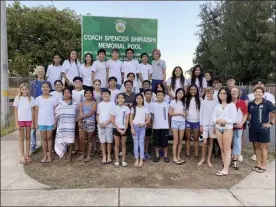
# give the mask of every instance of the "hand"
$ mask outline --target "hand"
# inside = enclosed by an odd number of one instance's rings
[[[236,124],[235,127],[239,129],[240,129],[244,126],[243,125],[239,123],[240,124]]]
[[[265,123],[261,125],[263,126],[262,127],[266,129],[270,128],[272,125],[269,123]]]
[[[121,136],[122,136],[126,133],[126,129],[122,130],[120,130]]]
[[[17,130],[21,129],[20,128],[19,124],[18,123],[17,121],[15,128]]]
[[[203,125],[200,125],[200,132],[203,133]]]
[[[105,124],[104,123],[100,123],[99,125],[101,128],[105,128]]]
[[[136,134],[135,130],[132,128],[131,127],[131,132],[134,137]]]

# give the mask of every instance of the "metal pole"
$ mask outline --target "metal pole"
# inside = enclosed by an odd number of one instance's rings
[[[6,1],[1,1],[1,128],[8,125],[9,123],[9,106],[8,87],[8,63],[7,36],[6,17]]]

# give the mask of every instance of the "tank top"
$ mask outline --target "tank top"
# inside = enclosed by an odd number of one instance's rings
[[[84,115],[86,115],[90,113],[91,109],[92,108],[94,103],[92,103],[92,104],[87,106],[83,104],[82,105],[82,111]],[[83,120],[88,121],[95,121],[95,114],[90,115],[92,116],[83,119]]]

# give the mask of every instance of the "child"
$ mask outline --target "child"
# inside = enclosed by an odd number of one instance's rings
[[[192,85],[188,87],[188,91],[186,99],[186,110],[188,114],[186,118],[186,157],[190,159],[190,148],[191,132],[193,131],[195,157],[197,160],[199,159],[198,154],[199,141],[200,129],[200,125],[199,120],[200,122],[200,115],[199,117],[200,111],[200,106],[201,98],[200,100],[198,89],[196,85]]]
[[[157,91],[163,91],[165,94],[164,100],[168,103],[170,103],[170,99],[171,100],[169,96],[167,95],[165,91],[165,87],[164,84],[157,84],[156,87],[155,94],[152,95],[156,97]],[[153,98],[153,101],[156,101],[156,99],[154,100]]]
[[[138,60],[134,60],[133,58],[134,54],[134,50],[131,48],[127,48],[125,52],[127,57],[127,60],[123,62],[122,67],[122,83],[123,83],[128,79],[127,76],[129,73],[133,73],[134,74],[134,78],[133,82],[134,87],[137,87],[137,78],[135,78],[137,76],[137,72],[139,63]]]
[[[135,74],[131,72],[128,74],[127,73],[127,78],[126,82],[128,80],[132,81],[133,84],[132,88],[132,92],[136,94],[137,93],[139,93],[139,87],[138,89],[137,84],[135,85],[136,80],[135,79]],[[121,94],[122,93],[126,92],[125,84],[124,83],[121,87],[120,92],[121,90]]]
[[[34,128],[34,98],[30,96],[30,92],[28,83],[24,83],[22,84],[21,84],[18,91],[18,95],[16,96],[13,104],[14,108],[15,119],[16,127],[19,131],[19,143],[21,156],[20,163],[25,164],[25,163],[29,163],[31,162],[31,158],[29,157],[30,151],[30,136],[31,128]],[[26,132],[26,155],[24,152],[24,128]]]
[[[114,101],[112,102],[116,103],[116,98],[117,96],[120,92],[120,90],[116,88],[117,80],[117,78],[115,77],[109,77],[108,81],[109,85],[109,90],[111,93],[110,101]]]
[[[94,89],[93,92],[93,96],[98,104],[101,100],[101,81],[98,79],[97,79],[93,81],[93,85]]]
[[[44,67],[40,66],[37,66],[35,70],[35,73],[37,77],[35,81],[34,79],[30,84],[30,95],[35,99],[41,95],[42,95],[42,84],[46,82],[50,84],[51,86],[51,83],[47,81],[44,80],[45,72],[45,71]],[[31,153],[34,153],[36,150],[36,130],[35,128],[31,130]]]
[[[151,80],[152,74],[152,67],[149,63],[148,65],[148,54],[146,53],[142,53],[140,57],[141,57],[142,63],[141,62],[138,66],[137,74],[139,78],[140,81],[138,81],[138,88],[140,88],[140,92],[142,92],[142,86],[141,82],[142,83],[146,80]]]
[[[111,155],[111,151],[113,140],[113,130],[111,120],[111,110],[116,106],[114,102],[110,101],[110,97],[111,93],[108,89],[105,89],[101,92],[103,101],[98,104],[97,113],[97,117],[96,117],[98,125],[98,134],[101,145],[102,151],[102,159],[101,163],[103,164],[110,163],[112,162]]]
[[[146,127],[145,142],[145,159],[147,160],[151,159],[151,157],[149,153],[148,152],[150,138],[152,134],[152,118],[151,121]],[[150,113],[152,112],[152,105],[153,103],[152,98],[152,94],[153,94],[151,90],[152,89],[146,89],[144,92],[144,106],[147,107]]]
[[[112,49],[112,58],[110,59],[106,62],[107,72],[107,76],[108,78],[112,77],[116,77],[117,80],[116,89],[120,89],[122,84],[123,84],[122,80],[122,76],[121,72],[122,68],[122,61],[118,59],[119,57],[119,50],[117,48],[113,48],[115,49]]]
[[[178,88],[176,91],[175,95],[175,99],[170,103],[170,106],[169,113],[171,117],[171,127],[173,135],[174,140],[173,143],[173,163],[178,164],[176,165],[181,165],[185,163],[185,161],[180,158],[180,154],[181,152],[184,134],[185,128],[185,118],[187,114],[185,112],[185,92],[183,88]]]
[[[143,87],[142,90],[144,92],[140,93],[144,96],[145,96],[144,91],[150,89],[152,91],[150,88],[151,88],[150,85],[151,87],[150,81],[146,80],[144,80],[142,86]],[[156,101],[156,97],[155,93],[152,93],[151,98],[152,98],[152,102]]]
[[[78,55],[76,51],[74,50],[70,50],[68,54],[68,59],[64,61],[64,62],[62,66],[62,75],[64,79],[65,85],[66,87],[70,87],[71,90],[73,90],[73,82],[74,78],[80,76],[80,72],[79,67],[80,69],[81,64],[78,60]]]
[[[73,145],[75,138],[76,115],[77,109],[77,104],[72,98],[72,92],[69,88],[65,88],[63,91],[63,98],[58,100],[58,105],[56,108],[57,130],[56,129],[55,145],[54,147],[55,151],[59,156],[61,158],[63,157],[67,150],[68,147],[69,149],[68,155],[66,159],[69,161],[72,161],[72,151]]]
[[[58,102],[62,97],[63,95],[63,84],[61,80],[57,80],[54,82],[55,90],[56,91],[52,91],[50,94],[57,99]]]
[[[126,154],[126,140],[127,136],[126,135],[128,127],[129,119],[129,115],[130,111],[128,107],[124,105],[126,99],[124,94],[123,93],[119,93],[117,97],[117,102],[118,104],[114,107],[113,108],[111,114],[111,118],[113,126],[113,132],[115,143],[115,157],[116,161],[115,163],[115,167],[119,167],[119,151],[120,139],[121,137],[122,153],[122,166],[125,167],[127,166],[126,159],[125,160]]]
[[[160,158],[159,153],[159,147],[163,148],[164,154],[164,162],[169,164],[170,160],[168,156],[168,146],[169,126],[169,114],[168,116],[169,110],[169,105],[168,103],[164,101],[165,93],[164,91],[157,91],[156,95],[157,97],[157,101],[152,104],[153,125],[154,140],[156,149],[156,155],[153,160],[155,162],[159,162]]]
[[[92,92],[92,69],[93,59],[93,55],[90,53],[86,53],[85,56],[84,65],[83,63],[80,67],[80,77],[84,78],[83,79],[83,89],[86,90],[91,90]]]
[[[79,117],[80,139],[80,148],[82,152],[82,155],[76,160],[79,161],[89,162],[91,161],[92,143],[93,145],[92,140],[93,134],[95,130],[95,114],[97,107],[97,105],[93,97],[93,92],[90,90],[85,90],[84,95],[86,100],[79,105]],[[88,139],[88,150],[86,160],[85,157],[85,139],[86,135]]]
[[[152,88],[155,92],[157,84],[165,84],[166,78],[166,64],[164,60],[160,60],[161,55],[161,51],[158,49],[154,49],[152,53],[153,54],[152,69]]]
[[[213,88],[209,87],[205,89],[205,99],[201,102],[200,113],[200,130],[203,135],[202,155],[202,159],[198,164],[198,166],[200,166],[206,161],[205,156],[206,156],[207,140],[209,137],[208,152],[207,163],[209,167],[212,167],[211,158],[213,147],[213,140],[215,137],[213,124],[212,126],[212,117],[214,109],[218,101],[213,98],[214,90]]]
[[[144,143],[146,128],[150,121],[150,113],[147,107],[144,106],[144,100],[143,95],[139,93],[140,94],[136,94],[136,96],[135,100],[131,109],[130,122],[131,128],[131,132],[133,137],[134,143],[134,153],[136,161],[135,160],[134,166],[137,167],[143,167],[144,151]],[[140,156],[140,161],[139,158],[139,154]]]
[[[53,57],[53,62],[52,64],[48,66],[46,74],[47,80],[48,81],[51,83],[51,88],[53,89],[55,88],[55,84],[54,84],[56,80],[61,80],[61,74],[62,70],[61,61],[61,56],[59,54],[55,54]]]
[[[188,80],[188,85],[196,85],[199,91],[199,97],[201,97],[203,96],[205,92],[204,91],[206,87],[207,89],[207,82],[205,78],[204,77],[202,67],[198,64],[194,66],[192,70],[191,78],[189,79]],[[187,90],[187,85],[186,88]]]
[[[35,99],[35,119],[36,127],[40,130],[42,141],[43,152],[44,156],[42,160],[41,159],[41,163],[52,162],[53,158],[52,157],[53,129],[55,128],[54,126],[56,122],[55,120],[54,111],[57,104],[57,102],[56,98],[55,98],[50,95],[50,91],[51,85],[48,83],[43,83],[42,86],[42,92],[43,94]]]
[[[92,81],[93,83],[95,79],[99,79],[101,81],[101,85],[102,89],[107,87],[107,72],[106,65],[104,60],[106,55],[106,51],[103,49],[101,49],[97,51],[98,56],[98,60],[95,61],[92,66]]]

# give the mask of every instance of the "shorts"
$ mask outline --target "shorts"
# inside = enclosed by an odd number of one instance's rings
[[[146,128],[146,131],[145,136],[148,137],[152,135],[152,128]]]
[[[91,133],[95,131],[95,121],[85,120],[84,120],[80,122],[80,130],[85,131]]]
[[[103,144],[107,142],[108,143],[113,143],[113,128],[111,127],[102,128],[99,126],[97,126],[98,130],[98,134],[100,142],[101,143]]]
[[[168,143],[169,129],[153,129],[154,139],[154,143],[155,147],[161,147],[163,148],[168,147]]]
[[[45,125],[38,125],[39,130],[42,131],[52,131],[54,129],[54,125],[47,126]]]
[[[200,127],[200,123],[198,122],[192,122],[186,121],[186,128],[197,129],[201,128]]]
[[[116,136],[121,136],[119,137],[123,136],[127,136],[127,135],[128,129],[125,134],[121,135],[121,132],[120,134],[116,128],[113,128],[113,135]],[[120,129],[123,130],[125,129]]]
[[[203,138],[207,139],[208,138],[215,138],[216,137],[214,133],[214,127],[212,126],[203,126],[203,133],[202,134]]]
[[[241,154],[242,146],[242,138],[243,130],[233,130],[233,134],[232,149],[232,154],[235,155],[239,155]]]
[[[19,126],[22,127],[31,127],[32,123],[32,121],[18,121]]]
[[[249,138],[250,142],[268,143],[270,142],[270,128],[267,129],[263,131],[259,132],[254,131],[254,130],[249,128]]]
[[[171,120],[171,128],[174,129],[181,130],[185,130],[185,121],[181,121]]]

